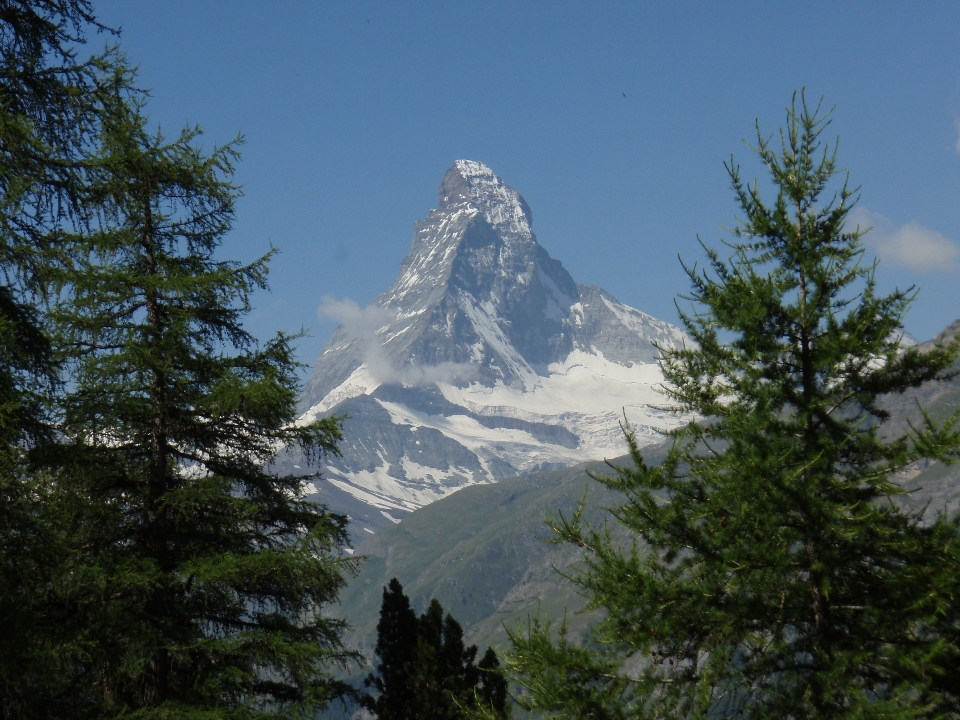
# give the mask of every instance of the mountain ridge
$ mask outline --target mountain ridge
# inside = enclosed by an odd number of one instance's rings
[[[343,457],[331,460],[314,496],[362,515],[363,527],[373,532],[384,523],[468,485],[493,482],[531,471],[556,469],[620,454],[620,420],[626,415],[644,443],[656,442],[659,430],[675,426],[681,420],[662,407],[664,400],[656,391],[663,377],[656,363],[660,348],[676,347],[687,340],[679,329],[626,305],[598,286],[582,286],[540,245],[532,229],[532,211],[521,195],[480,162],[458,159],[441,179],[437,207],[415,224],[411,248],[391,286],[364,309],[348,301],[327,300],[323,309],[342,322],[320,355],[302,398],[303,421],[333,413],[346,415]]]

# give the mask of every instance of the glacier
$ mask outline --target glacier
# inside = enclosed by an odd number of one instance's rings
[[[437,207],[416,224],[412,246],[393,285],[365,308],[347,307],[339,327],[317,360],[301,401],[302,422],[332,414],[345,415],[342,457],[327,458],[322,477],[314,481],[312,497],[354,517],[369,532],[470,484],[495,482],[514,475],[623,455],[626,449],[621,423],[628,422],[642,444],[660,441],[663,432],[688,420],[671,409],[660,389],[663,378],[657,359],[661,349],[676,348],[689,341],[680,329],[621,303],[601,287],[580,285],[536,240],[530,209],[523,197],[480,161],[457,160],[441,180]]]

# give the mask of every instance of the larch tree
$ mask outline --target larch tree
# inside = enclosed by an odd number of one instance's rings
[[[930,511],[913,514],[896,501],[904,492],[893,476],[922,458],[951,462],[960,455],[958,416],[930,418],[906,428],[890,428],[882,399],[947,376],[958,348],[944,345],[927,353],[900,344],[902,322],[913,292],[878,294],[872,265],[864,262],[860,231],[844,225],[856,197],[839,175],[834,149],[820,140],[829,118],[795,99],[777,144],[759,133],[755,148],[777,191],[769,203],[756,183],[746,184],[733,160],[727,167],[742,216],[727,245],[729,258],[706,246],[707,270],[687,266],[694,310],[681,316],[692,345],[663,352],[664,392],[675,408],[700,418],[669,434],[673,445],[662,465],[648,466],[627,425],[632,464],[598,480],[623,494],[623,502],[611,509],[612,519],[635,541],[623,543],[621,534],[583,526],[579,514],[552,519],[557,541],[580,544],[586,551],[585,568],[575,579],[593,607],[605,609],[605,617],[581,643],[538,621],[513,631],[508,666],[524,690],[521,702],[549,716],[587,718],[904,718],[960,717],[960,546],[956,521]]]
[[[76,55],[90,29],[101,29],[87,0],[0,0],[0,628],[0,718],[61,716],[65,709],[52,703],[64,637],[60,619],[48,604],[48,592],[62,557],[49,504],[50,475],[46,468],[47,450],[57,440],[48,406],[59,379],[45,311],[59,248],[53,241],[63,227],[74,227],[81,217],[79,210],[88,180],[87,148],[98,118],[94,91],[96,72],[113,61],[111,52],[82,62]]]
[[[79,62],[76,47],[84,42],[84,29],[100,27],[87,0],[4,0],[0,5],[0,334],[0,429],[7,455],[11,446],[22,449],[40,442],[47,433],[41,406],[42,389],[55,380],[52,354],[40,306],[48,294],[57,231],[78,221],[78,209],[87,185],[89,164],[85,162],[90,138],[96,131],[99,114],[93,92],[98,69],[109,65],[111,54]]]
[[[62,237],[72,250],[70,266],[61,274],[56,319],[69,381],[60,424],[64,444],[59,503],[70,534],[71,554],[58,593],[77,621],[79,661],[72,667],[78,713],[91,716],[246,718],[308,716],[350,691],[334,674],[354,657],[341,643],[345,623],[329,610],[357,561],[344,554],[346,518],[304,499],[305,476],[279,476],[270,471],[270,460],[285,446],[299,446],[309,459],[337,451],[339,420],[330,417],[307,425],[296,422],[295,405],[299,384],[290,338],[281,334],[261,347],[241,325],[254,290],[265,288],[268,256],[246,265],[219,258],[223,238],[231,228],[238,190],[231,180],[238,142],[204,152],[198,145],[199,130],[187,130],[171,141],[150,132],[128,70],[119,64],[99,79],[104,109],[88,200],[88,230]]]

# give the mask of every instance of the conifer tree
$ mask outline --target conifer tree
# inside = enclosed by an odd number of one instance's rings
[[[77,210],[87,183],[86,144],[99,116],[93,92],[96,70],[110,64],[111,54],[79,63],[75,47],[84,42],[83,30],[89,26],[99,27],[86,0],[4,0],[0,5],[0,340],[0,429],[7,455],[11,446],[22,448],[36,444],[46,436],[40,403],[43,388],[55,380],[50,345],[38,306],[48,293],[51,243],[60,227],[78,219]]]
[[[247,266],[219,258],[218,249],[231,227],[238,190],[230,181],[237,142],[205,152],[197,146],[199,130],[187,130],[171,141],[147,131],[141,104],[129,92],[131,73],[119,65],[101,79],[105,109],[89,198],[89,231],[64,238],[74,250],[71,265],[62,275],[56,318],[71,378],[60,427],[68,445],[58,491],[74,534],[60,595],[84,633],[76,643],[83,653],[71,678],[78,712],[96,716],[257,718],[311,714],[348,690],[331,672],[352,658],[340,643],[344,623],[328,611],[356,562],[343,554],[346,519],[304,499],[304,477],[279,477],[269,470],[269,461],[283,446],[299,445],[309,457],[336,452],[341,429],[336,418],[305,425],[296,423],[297,369],[288,337],[281,334],[261,348],[241,325],[254,290],[265,287],[268,255]]]
[[[101,29],[87,0],[0,0],[0,629],[0,718],[64,716],[64,709],[51,705],[63,636],[62,619],[45,603],[61,557],[57,531],[49,507],[49,473],[41,471],[49,447],[56,440],[45,405],[58,381],[44,310],[58,247],[52,242],[60,228],[76,223],[87,180],[86,145],[99,117],[94,99],[95,69],[111,63],[110,53],[84,62],[77,60],[77,47],[83,44],[86,29]]]
[[[582,643],[552,635],[548,624],[532,621],[527,631],[514,630],[508,665],[526,691],[524,703],[557,717],[915,718],[960,716],[960,552],[956,522],[932,512],[913,514],[896,503],[902,492],[892,475],[921,458],[952,462],[960,455],[958,416],[924,419],[914,427],[890,428],[881,399],[948,375],[957,347],[940,347],[928,353],[898,345],[899,330],[913,293],[877,294],[873,265],[864,263],[859,231],[844,226],[855,196],[843,181],[830,193],[838,171],[834,151],[819,139],[830,118],[795,100],[777,146],[758,133],[756,149],[777,191],[769,204],[756,184],[745,184],[734,161],[727,166],[743,218],[728,242],[729,260],[707,246],[708,271],[688,267],[695,311],[681,316],[694,345],[662,353],[666,396],[679,408],[701,418],[671,433],[673,446],[661,466],[648,466],[628,425],[626,432],[633,464],[599,480],[625,496],[611,515],[637,542],[624,546],[607,531],[583,527],[579,513],[552,521],[557,539],[586,547],[586,568],[576,579],[594,608],[604,608],[607,616]]]
[[[508,688],[507,681],[502,672],[500,661],[492,647],[489,647],[477,666],[480,681],[477,690],[477,705],[487,711],[487,716],[491,715],[495,717],[506,718],[510,713],[510,707],[508,703]]]
[[[427,717],[450,720],[458,720],[463,717],[463,708],[473,705],[475,689],[479,681],[479,676],[475,663],[477,646],[464,647],[462,627],[449,613],[445,615],[441,604],[434,598],[418,621],[417,654],[414,665],[415,671],[414,686],[410,688],[418,717]]]
[[[364,705],[382,720],[429,718],[437,720],[461,720],[480,705],[498,717],[508,717],[505,680],[498,674],[499,664],[493,649],[489,647],[479,667],[475,662],[477,651],[476,645],[464,647],[462,627],[449,613],[445,615],[440,602],[433,598],[426,611],[417,618],[400,584],[395,577],[384,590],[375,652],[379,660],[375,672],[369,675],[364,684],[377,690],[376,696],[366,695]]]
[[[376,674],[372,673],[365,679],[365,685],[376,690],[376,697],[367,694],[364,698],[364,705],[382,720],[412,720],[417,716],[410,698],[410,690],[414,684],[415,666],[417,655],[417,617],[398,580],[394,577],[384,590],[377,630],[377,643],[374,651],[379,660],[376,669]]]

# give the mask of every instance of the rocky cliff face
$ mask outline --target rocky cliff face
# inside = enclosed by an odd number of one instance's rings
[[[416,224],[412,247],[394,284],[366,308],[334,303],[329,311],[344,321],[318,359],[301,404],[306,418],[346,412],[344,456],[331,463],[316,489],[318,498],[344,509],[374,527],[467,485],[495,481],[530,470],[566,467],[589,460],[621,455],[624,448],[619,422],[624,412],[643,438],[658,439],[655,429],[674,426],[680,419],[659,408],[657,347],[672,347],[685,340],[679,329],[622,304],[599,287],[582,287],[535,239],[530,208],[521,196],[481,163],[460,159],[442,178],[437,208]]]

